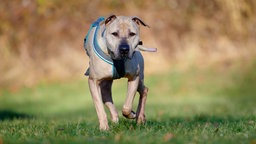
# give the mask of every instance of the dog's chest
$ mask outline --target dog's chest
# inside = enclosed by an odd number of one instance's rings
[[[120,60],[114,60],[113,71],[113,78],[116,79],[123,77],[134,77],[139,74],[140,71],[143,66],[143,59],[141,54],[139,53],[141,52],[135,52],[134,57],[133,55],[132,59]]]
[[[126,60],[114,60],[113,71],[113,77],[114,79],[118,79],[124,77],[131,77],[135,76],[138,72],[139,67],[137,62],[133,59],[128,59]]]

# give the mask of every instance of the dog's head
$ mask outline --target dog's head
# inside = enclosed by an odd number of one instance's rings
[[[104,34],[106,40],[106,44],[108,48],[108,51],[112,59],[117,59],[132,58],[134,51],[140,40],[140,34],[139,25],[147,26],[148,28],[148,25],[144,23],[141,19],[137,17],[133,17],[119,16],[112,15],[106,19],[105,22],[105,26],[106,28]]]

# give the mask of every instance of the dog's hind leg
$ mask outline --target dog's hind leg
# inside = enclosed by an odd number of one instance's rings
[[[117,123],[119,119],[118,118],[118,112],[115,106],[114,105],[112,97],[112,93],[111,91],[113,80],[103,80],[100,84],[102,97],[103,103],[107,106],[110,111],[111,115],[111,118],[113,122]]]
[[[138,91],[140,96],[138,105],[136,113],[136,120],[138,124],[143,123],[146,121],[145,114],[145,106],[147,97],[148,89],[148,88],[144,86],[144,84],[143,80],[144,79],[140,80],[138,88]]]

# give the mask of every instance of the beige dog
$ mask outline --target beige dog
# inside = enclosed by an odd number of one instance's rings
[[[129,17],[112,15],[105,20],[104,18],[100,18],[95,22],[92,25],[85,39],[84,46],[89,57],[89,67],[85,75],[89,76],[88,82],[90,90],[99,120],[100,130],[108,130],[109,128],[106,112],[105,112],[103,103],[109,108],[111,115],[112,122],[118,122],[118,113],[112,99],[111,89],[113,80],[123,77],[128,78],[128,87],[126,99],[122,111],[123,116],[130,119],[136,118],[137,123],[145,123],[145,116],[144,112],[148,88],[144,84],[144,60],[139,50],[155,52],[157,49],[143,47],[140,39],[140,35],[139,25],[149,26],[137,17]],[[139,92],[140,96],[138,107],[136,113],[132,111],[132,104],[137,90]]]

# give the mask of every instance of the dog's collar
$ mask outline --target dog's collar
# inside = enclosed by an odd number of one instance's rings
[[[88,39],[88,37],[92,29],[95,28],[92,45],[93,45],[93,50],[98,57],[107,63],[111,65],[112,65],[113,77],[114,79],[118,79],[124,76],[125,74],[125,61],[127,60],[115,60],[111,59],[111,57],[103,52],[98,43],[97,36],[100,24],[105,18],[103,17],[101,17],[93,23],[92,24],[84,40],[84,47],[86,51],[86,43]],[[88,69],[85,74],[85,75],[89,75],[89,67]],[[104,35],[105,29],[101,35],[102,36]]]

